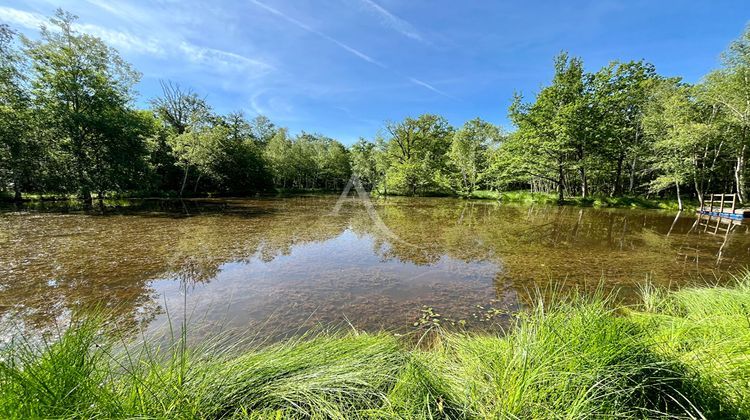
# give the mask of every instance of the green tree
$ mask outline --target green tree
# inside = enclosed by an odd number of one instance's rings
[[[682,209],[681,187],[692,179],[696,191],[701,202],[705,185],[705,178],[711,172],[705,160],[716,160],[708,156],[707,152],[717,140],[719,136],[711,120],[712,111],[703,104],[697,102],[691,86],[683,84],[673,78],[659,83],[652,97],[643,120],[645,133],[651,141],[652,157],[651,167],[656,176],[651,182],[650,187],[655,193],[674,186],[680,209]]]
[[[317,187],[336,190],[343,187],[349,179],[351,175],[351,169],[349,151],[339,142],[329,138],[319,136],[315,141],[315,158],[317,177],[319,184]]]
[[[555,73],[551,86],[545,88],[538,94],[535,103],[523,105],[521,96],[516,97],[510,109],[510,117],[518,129],[513,144],[520,147],[514,148],[521,158],[516,162],[521,165],[522,170],[532,176],[552,182],[557,189],[559,202],[563,202],[566,183],[566,173],[571,169],[577,167],[572,159],[585,129],[586,119],[581,116],[586,110],[586,100],[584,92],[584,74],[581,59],[571,59],[565,52],[555,58]],[[585,194],[587,180],[584,166],[578,165]]]
[[[291,156],[292,142],[289,138],[286,129],[282,128],[276,132],[274,136],[269,141],[265,148],[265,156],[268,163],[270,171],[273,177],[274,184],[287,189],[288,184],[294,177],[294,168],[291,161]]]
[[[249,123],[252,136],[260,147],[265,147],[278,131],[278,129],[266,116],[258,115]]]
[[[379,182],[380,178],[376,158],[376,148],[375,144],[361,138],[355,144],[350,147],[351,167],[352,173],[357,176],[360,181],[366,189],[370,190]]]
[[[714,103],[720,105],[723,112],[732,129],[727,132],[730,147],[734,156],[734,169],[735,189],[742,203],[747,199],[745,178],[747,154],[750,141],[750,28],[749,25],[742,35],[730,44],[729,49],[722,54],[722,68],[712,72],[707,76],[703,85],[703,95]]]
[[[609,187],[609,195],[620,195],[624,192],[623,179],[626,162],[629,167],[628,193],[634,191],[638,166],[646,147],[643,138],[642,118],[652,90],[658,79],[654,66],[642,61],[633,61],[625,63],[614,62],[600,70],[592,76],[590,92],[591,98],[590,115],[588,127],[593,133],[592,137],[596,163],[600,168],[604,165],[603,180]],[[614,174],[613,179],[608,174]]]
[[[59,9],[50,21],[53,28],[42,27],[40,41],[24,40],[26,51],[31,60],[34,77],[32,83],[35,102],[41,122],[50,132],[56,147],[69,160],[75,176],[75,185],[84,201],[90,202],[92,189],[116,188],[121,179],[112,178],[129,172],[123,166],[134,165],[139,166],[142,146],[134,142],[130,143],[135,149],[118,145],[129,134],[124,131],[133,115],[129,106],[133,95],[132,88],[140,76],[117,53],[98,38],[76,32],[73,26],[76,17]]]
[[[488,163],[487,155],[489,147],[500,142],[500,130],[495,126],[478,118],[466,122],[463,127],[454,133],[448,155],[450,163],[458,176],[454,183],[454,187],[463,194],[469,195],[476,189],[477,185],[485,171]]]
[[[194,127],[206,124],[212,119],[212,112],[210,107],[205,100],[189,89],[183,89],[180,85],[169,82],[161,81],[162,96],[151,100],[152,107],[156,116],[162,121],[172,130],[174,135],[180,135]]]
[[[447,187],[446,175],[447,153],[450,147],[453,129],[443,117],[431,114],[424,114],[416,118],[406,118],[403,122],[386,124],[386,129],[390,136],[386,144],[386,150],[390,163],[388,167],[387,180],[394,191],[404,194],[415,195],[419,192],[424,193],[439,192]]]
[[[177,84],[161,81],[162,96],[154,99],[151,102],[154,113],[159,120],[163,122],[167,131],[164,146],[171,152],[163,157],[170,155],[174,157],[172,165],[181,169],[183,175],[179,190],[179,195],[183,196],[190,174],[190,168],[199,164],[198,160],[201,155],[199,136],[200,138],[200,131],[205,130],[214,119],[210,106],[192,90],[186,90]],[[166,173],[161,173],[162,177],[166,177],[170,169],[169,163],[165,160],[163,166]],[[201,177],[198,173],[195,185],[196,190]],[[196,132],[190,136],[191,131]]]
[[[15,200],[20,201],[22,190],[32,184],[34,176],[38,174],[37,170],[40,164],[43,151],[40,146],[38,140],[33,137],[32,130],[31,99],[26,87],[28,81],[24,74],[24,58],[14,43],[15,34],[7,25],[0,25],[0,188],[12,183]]]

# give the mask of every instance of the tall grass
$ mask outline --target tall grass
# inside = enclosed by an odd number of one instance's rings
[[[221,339],[188,345],[183,325],[165,344],[153,339],[119,340],[98,317],[80,319],[51,340],[38,342],[15,340],[2,349],[0,364],[0,418],[523,418],[659,417],[666,418],[750,418],[750,276],[743,276],[734,287],[693,288],[672,292],[644,286],[644,303],[636,308],[613,308],[613,301],[603,296],[546,297],[528,311],[517,314],[506,332],[476,334],[433,330],[430,339],[414,346],[414,340],[401,340],[388,333],[320,333],[272,345],[256,346],[227,345]]]
[[[750,418],[750,273],[745,273],[737,278],[733,287],[704,287],[688,288],[668,293],[652,288],[644,293],[644,301],[649,302],[644,311],[631,313],[629,318],[640,324],[645,331],[643,341],[654,353],[680,367],[682,375],[693,383],[696,397],[712,397],[718,401],[720,414],[728,418],[730,414],[737,417]]]

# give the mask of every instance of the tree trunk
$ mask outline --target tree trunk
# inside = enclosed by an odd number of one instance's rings
[[[564,203],[564,168],[561,162],[558,165],[558,181],[557,185],[558,189],[558,204],[561,205]]]
[[[702,190],[699,185],[697,178],[695,180],[695,188],[697,197],[700,205],[702,206],[703,204],[703,197],[704,195]]]
[[[15,180],[13,189],[14,191],[14,201],[17,202],[21,202],[22,200],[22,196],[20,184],[17,180]]]
[[[182,197],[186,184],[189,172],[189,166],[186,166],[184,175],[183,180],[180,191],[179,196]]]
[[[683,206],[680,193],[679,182],[676,182],[675,184],[678,203],[678,210],[681,211],[683,210]]]
[[[88,188],[89,187],[84,187],[80,194],[82,200],[86,206],[90,206],[93,202],[93,200],[91,192]]]
[[[737,159],[735,170],[735,177],[736,191],[740,202],[744,203],[745,199],[744,182],[744,170],[745,162],[744,158],[745,152],[745,145],[743,145],[740,150]]]
[[[631,164],[630,178],[629,183],[629,188],[628,192],[631,196],[634,192],[635,180],[635,172],[637,160],[637,156],[634,154]]]
[[[580,168],[580,172],[582,185],[582,197],[585,198],[588,196],[588,185],[586,173],[585,169],[582,165]]]
[[[194,191],[193,193],[194,195],[197,194],[198,186],[199,188],[199,183],[201,179],[201,175],[200,173],[195,183],[194,187]]]
[[[615,181],[611,194],[612,197],[619,195],[621,192],[621,185],[622,173],[624,157],[624,152],[620,152],[617,161],[617,165]]]

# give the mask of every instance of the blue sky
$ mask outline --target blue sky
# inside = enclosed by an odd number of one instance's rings
[[[138,102],[142,106],[159,93],[159,79],[175,81],[205,96],[218,112],[242,110],[251,117],[261,112],[281,126],[329,135],[351,145],[359,137],[372,138],[385,122],[427,112],[443,114],[455,126],[477,116],[508,128],[506,111],[515,90],[531,98],[551,78],[553,57],[563,49],[583,59],[588,70],[594,70],[613,60],[645,59],[655,64],[660,74],[683,77],[692,83],[717,66],[719,55],[750,19],[750,1],[685,0],[681,1],[571,1],[325,0],[157,1],[77,0],[58,2],[46,0],[4,0],[0,7],[0,20],[29,35],[59,6],[80,16],[79,30],[97,35],[118,49],[143,74]]]

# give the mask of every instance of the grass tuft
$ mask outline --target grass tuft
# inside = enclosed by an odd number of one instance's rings
[[[744,274],[730,287],[689,288],[670,292],[650,286],[642,287],[643,304],[633,308],[613,308],[613,299],[560,294],[557,290],[541,292],[538,305],[516,315],[507,332],[474,334],[433,330],[428,343],[415,346],[412,340],[401,341],[389,333],[319,333],[272,345],[243,347],[222,344],[224,340],[188,345],[184,328],[165,343],[155,339],[120,341],[99,317],[75,319],[65,331],[52,338],[35,342],[16,339],[5,346],[0,354],[0,418],[417,418],[589,418],[594,417],[749,418],[750,410],[750,274]]]

